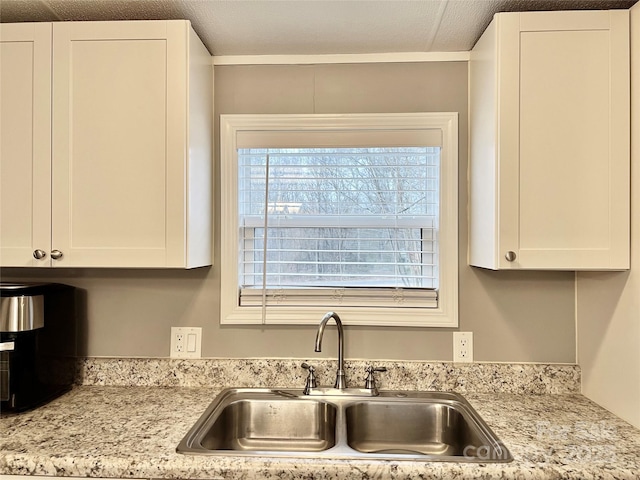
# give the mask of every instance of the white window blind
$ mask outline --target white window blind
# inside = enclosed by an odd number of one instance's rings
[[[423,147],[427,146],[440,147],[442,143],[442,131],[438,129],[407,129],[398,130],[387,130],[383,129],[373,130],[334,129],[320,130],[309,129],[276,131],[270,130],[246,130],[237,132],[236,145],[238,149],[265,148],[343,148],[376,147],[380,148],[389,147]]]
[[[439,224],[441,130],[378,131],[344,132],[266,132],[247,131],[237,137],[238,179],[238,215],[239,237],[238,275],[241,306],[322,306],[326,305],[436,308],[438,304],[439,272],[438,228]]]

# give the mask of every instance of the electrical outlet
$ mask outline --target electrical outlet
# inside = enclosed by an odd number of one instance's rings
[[[170,357],[175,358],[201,358],[201,351],[202,327],[171,327],[171,338]]]
[[[453,362],[473,362],[473,332],[453,332]]]

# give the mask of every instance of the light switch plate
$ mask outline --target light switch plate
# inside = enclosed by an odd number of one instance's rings
[[[171,327],[171,337],[170,358],[201,358],[202,327]]]

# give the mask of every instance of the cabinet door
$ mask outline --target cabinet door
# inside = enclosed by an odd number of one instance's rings
[[[598,269],[623,269],[629,267],[629,35],[628,12],[624,11],[540,12],[519,14],[517,37],[503,36],[500,81],[503,107],[501,111],[501,163],[505,165],[516,158],[520,161],[500,170],[501,189],[501,268]],[[509,249],[517,253],[515,262],[508,262],[504,255]],[[514,30],[513,26],[505,25],[504,31]]]
[[[63,256],[53,262],[54,266],[115,267],[155,267],[184,265],[185,168],[186,122],[186,22],[145,21],[141,22],[75,22],[54,24],[53,73],[53,171],[52,194],[52,248],[61,252]]]
[[[21,24],[0,24],[0,266],[49,266],[50,237],[51,127],[51,23],[25,23]],[[47,255],[39,260],[35,260],[33,253],[37,249]]]

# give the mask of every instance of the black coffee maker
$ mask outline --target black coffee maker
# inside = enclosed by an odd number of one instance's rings
[[[75,375],[76,349],[76,288],[67,285],[51,283],[0,283],[0,413],[18,412],[34,408],[47,402],[69,390],[73,384]]]

